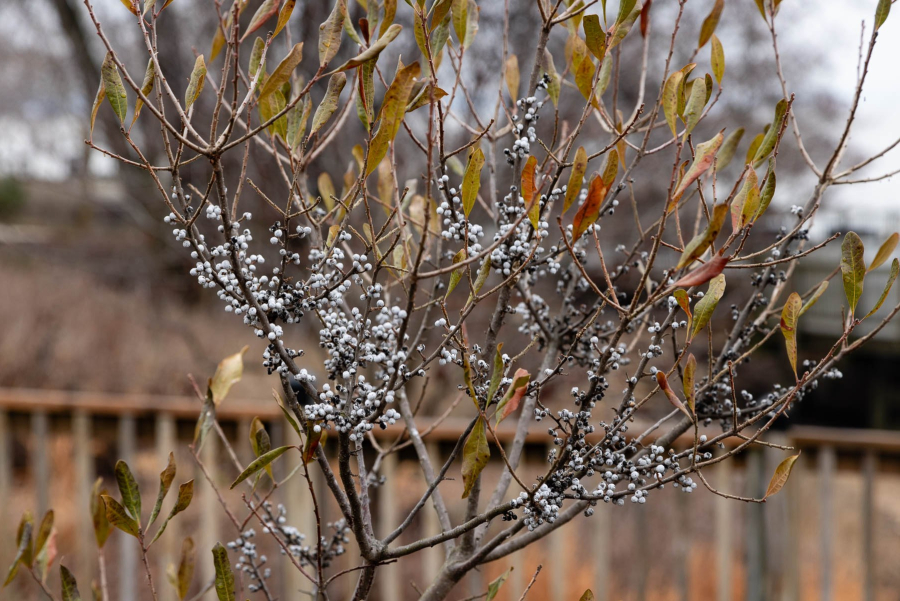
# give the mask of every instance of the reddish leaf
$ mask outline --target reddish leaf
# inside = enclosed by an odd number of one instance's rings
[[[673,193],[667,209],[669,212],[675,208],[678,200],[687,188],[706,172],[712,165],[717,152],[722,144],[724,138],[721,130],[715,137],[708,141],[697,145],[694,160],[690,167],[685,174],[680,183]]]
[[[660,370],[656,372],[656,379],[660,388],[665,394],[670,403],[682,412],[692,421],[694,418],[679,398],[671,387],[664,372]]]
[[[717,254],[703,265],[684,276],[675,282],[674,286],[681,287],[690,287],[704,284],[720,274],[721,274],[730,259],[725,257],[721,254]]]

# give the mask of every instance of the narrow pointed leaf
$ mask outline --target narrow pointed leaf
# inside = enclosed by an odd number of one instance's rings
[[[684,289],[679,289],[672,293],[681,308],[687,316],[687,329],[690,330],[691,328],[693,318],[690,306],[688,294]]]
[[[215,572],[215,577],[214,584],[218,601],[235,601],[234,576],[226,549],[218,542],[212,550]]]
[[[765,177],[765,182],[760,194],[758,209],[752,219],[754,221],[758,220],[766,211],[774,196],[777,181],[774,169],[774,160],[770,157],[768,171]]]
[[[117,483],[122,499],[122,504],[136,521],[140,524],[141,514],[141,502],[139,486],[134,476],[126,462],[119,460],[115,466],[115,474]]]
[[[274,38],[288,23],[297,0],[286,0],[285,4],[280,10],[275,30],[272,36]]]
[[[697,49],[702,48],[710,39],[713,35],[720,19],[724,6],[724,0],[715,0],[713,8],[702,24],[699,36]]]
[[[723,142],[723,135],[720,131],[715,137],[707,141],[697,145],[694,159],[678,186],[673,193],[672,198],[674,200],[667,209],[670,213],[677,205],[677,201],[688,187],[692,184],[706,172],[714,162],[715,156]]]
[[[693,81],[690,95],[686,102],[684,115],[685,129],[685,133],[691,133],[702,117],[703,111],[708,98],[708,87],[705,80],[698,78]]]
[[[900,239],[900,235],[896,232],[888,237],[878,250],[870,265],[868,267],[867,271],[871,271],[884,264],[896,248]]]
[[[764,498],[767,498],[778,493],[784,486],[787,482],[796,461],[799,457],[799,454],[787,458],[778,465],[770,481]]]
[[[491,267],[491,257],[489,256],[485,258],[480,267],[473,285],[474,287],[470,294],[466,304],[468,305],[480,291],[489,276]]]
[[[775,148],[781,127],[787,108],[787,101],[783,99],[778,102],[776,106],[774,119],[768,131],[762,140],[752,160],[754,166],[758,167],[768,156]]]
[[[682,378],[683,390],[688,407],[693,414],[695,405],[694,394],[695,374],[697,361],[694,355],[690,354],[687,359]]]
[[[711,54],[710,58],[712,71],[717,83],[721,86],[725,71],[725,63],[724,50],[721,42],[716,35],[712,35],[711,40]]]
[[[489,583],[486,598],[485,596],[485,601],[493,601],[496,597],[500,589],[509,577],[509,575],[514,567],[510,567],[494,580]]]
[[[726,137],[717,155],[716,170],[718,172],[727,168],[734,156],[737,148],[745,132],[745,128],[739,128]]]
[[[106,509],[101,495],[106,494],[106,490],[101,490],[102,478],[98,478],[93,485],[91,494],[90,507],[95,538],[98,548],[102,549],[110,533],[110,525],[106,517]]]
[[[444,297],[447,298],[451,292],[455,289],[462,277],[465,268],[460,268],[452,271],[449,279],[447,292]],[[458,264],[466,258],[466,253],[465,249],[460,249],[452,259],[452,264]]]
[[[794,291],[788,298],[784,306],[781,317],[780,326],[781,331],[785,339],[785,343],[789,361],[796,379],[797,375],[797,327],[799,316],[802,306],[802,298]]]
[[[420,67],[417,61],[409,65],[399,67],[393,81],[386,92],[379,116],[379,126],[370,144],[366,161],[366,177],[375,170],[387,153],[390,144],[394,139],[402,124],[409,96],[416,78],[420,72]]]
[[[892,2],[892,0],[878,0],[875,15],[875,23],[874,28],[876,32],[883,24],[886,20],[889,14]]]
[[[267,466],[283,454],[288,450],[295,447],[291,445],[286,445],[272,450],[259,457],[248,465],[248,466],[229,487],[233,489],[247,478]]]
[[[195,555],[193,539],[190,537],[186,537],[182,544],[180,559],[176,574],[175,583],[176,591],[179,599],[183,601],[187,596],[193,576],[195,565]]]
[[[223,401],[232,386],[241,380],[243,368],[242,355],[247,351],[249,347],[245,345],[238,353],[228,356],[220,362],[210,384],[210,390],[213,402],[217,407]]]
[[[170,452],[166,468],[160,474],[160,485],[157,499],[148,522],[148,526],[154,523],[160,511],[164,500],[167,495],[176,474],[176,466],[174,457],[174,453]]]
[[[714,206],[711,220],[704,231],[691,240],[686,246],[678,263],[676,268],[680,269],[691,264],[695,260],[702,256],[713,243],[721,230],[729,211],[729,206],[724,203]]]
[[[337,0],[333,9],[326,21],[321,24],[319,28],[319,37],[318,46],[320,66],[324,66],[330,62],[338,52],[341,42],[341,37],[344,25],[344,21],[347,17],[347,5],[346,0]]]
[[[684,79],[684,75],[682,71],[675,71],[669,77],[665,83],[662,98],[663,108],[665,119],[669,126],[673,136],[677,136],[678,100],[680,90]]]
[[[526,369],[518,368],[514,375],[513,380],[504,396],[497,404],[495,426],[500,424],[504,419],[517,409],[522,399],[526,393],[530,379],[530,375]]]
[[[865,319],[877,312],[884,302],[889,294],[893,284],[897,277],[900,270],[900,261],[895,257],[892,262],[891,269],[889,276],[881,295],[873,308],[862,318]]]
[[[737,231],[752,222],[752,218],[756,215],[760,206],[760,192],[758,182],[758,177],[755,171],[751,167],[747,174],[741,189],[731,205],[732,213],[732,225],[734,230]]]
[[[585,35],[585,42],[588,48],[595,57],[599,60],[603,60],[606,52],[606,35],[600,22],[599,15],[585,15],[582,24]]]
[[[468,218],[475,204],[480,186],[480,174],[485,162],[484,154],[480,147],[476,146],[474,152],[470,155],[463,178],[461,189],[464,215]]]
[[[325,94],[313,117],[312,123],[309,136],[312,136],[327,122],[337,109],[340,95],[348,79],[344,73],[336,73],[329,78],[328,86]]]
[[[102,80],[99,84],[97,92],[94,99],[91,111],[90,124],[90,130],[91,136],[93,131],[97,114],[102,103],[106,96],[106,91],[104,82]]]
[[[113,58],[112,52],[108,52],[101,67],[101,78],[105,91],[105,96],[120,122],[124,123],[127,112],[127,96],[126,91]]]
[[[155,69],[155,65],[151,57],[148,62],[141,88],[141,93],[149,99],[149,96],[154,87],[156,74]],[[135,104],[135,108],[131,124],[132,126],[138,117],[145,102],[139,97],[138,97]]]
[[[692,414],[678,397],[674,390],[671,387],[664,371],[660,370],[656,372],[656,377],[657,383],[671,404],[687,416],[691,421],[695,420]]]
[[[572,236],[573,242],[578,240],[596,220],[599,216],[601,206],[608,190],[603,180],[600,176],[594,176],[590,183],[588,194],[584,202],[576,213],[573,219],[573,227]]]
[[[257,9],[241,38],[241,41],[245,40],[251,34],[256,31],[267,21],[278,12],[280,0],[264,0]]]
[[[563,214],[565,214],[577,198],[580,192],[584,177],[588,161],[586,151],[581,145],[576,151],[567,186],[563,208]]]
[[[62,565],[60,565],[60,574],[62,601],[81,601],[81,597],[77,587],[76,579],[69,569]]]
[[[126,512],[125,508],[114,499],[108,495],[103,495],[102,498],[105,504],[106,510],[106,516],[109,523],[123,531],[137,538],[139,537],[139,524]]]
[[[826,280],[821,283],[813,294],[806,302],[801,309],[797,317],[804,315],[803,314],[807,311],[815,304],[826,290],[828,288],[829,282]]]
[[[11,583],[16,576],[20,564],[30,565],[29,556],[31,555],[33,524],[31,521],[24,521],[24,517],[20,526],[17,538],[18,542],[16,554],[9,568],[3,587],[5,587]]]
[[[199,55],[196,60],[191,74],[190,79],[185,95],[185,109],[190,108],[198,98],[204,86],[207,71],[203,55]]]
[[[399,34],[403,30],[402,26],[398,24],[392,24],[385,33],[366,50],[357,56],[352,58],[335,70],[338,71],[345,71],[356,67],[370,60],[377,58],[380,54]]]
[[[501,352],[502,350],[503,343],[499,343],[495,351],[495,355],[492,373],[487,398],[487,403],[490,404],[495,394],[498,389],[503,375],[504,365]]]
[[[261,89],[259,94],[261,99],[276,91],[281,89],[283,85],[289,81],[293,72],[302,59],[302,54],[303,44],[299,43],[294,45],[285,57],[274,70],[272,74],[267,78]]]
[[[721,254],[717,254],[701,266],[687,274],[674,283],[675,286],[686,287],[698,286],[710,281],[721,274],[730,259]]]
[[[41,553],[51,536],[53,530],[54,520],[54,510],[48,510],[45,514],[38,528],[35,540],[33,554],[37,555]]]
[[[180,513],[184,511],[189,507],[193,497],[193,491],[194,479],[180,485],[175,504],[155,535],[151,542],[151,544],[157,540],[162,535],[171,519]]]
[[[464,444],[462,464],[462,475],[464,486],[462,498],[467,498],[490,458],[490,450],[487,438],[485,424],[483,418],[479,417]]]
[[[726,284],[724,275],[720,274],[711,280],[707,291],[703,298],[698,301],[694,307],[694,323],[691,332],[691,338],[694,338],[707,325],[724,293]]]
[[[522,171],[520,192],[524,202],[529,219],[534,229],[538,228],[539,213],[540,209],[539,202],[536,196],[536,184],[535,180],[536,176],[537,159],[533,156],[529,156]],[[534,209],[537,205],[537,210]]]
[[[864,248],[861,238],[854,232],[850,231],[846,234],[842,243],[842,253],[841,266],[843,284],[851,315],[855,312],[857,304],[862,293],[866,269],[864,259]]]
[[[515,54],[509,56],[505,65],[505,80],[510,97],[514,104],[518,98],[518,93],[520,82],[520,76],[518,60]]]

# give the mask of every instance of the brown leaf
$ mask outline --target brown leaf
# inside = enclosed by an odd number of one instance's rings
[[[787,458],[778,465],[771,479],[764,497],[764,499],[776,494],[780,491],[787,482],[796,461],[800,455],[799,453]]]
[[[487,438],[484,419],[480,416],[476,421],[475,425],[464,443],[462,465],[462,476],[464,484],[463,498],[467,498],[478,479],[482,471],[490,459],[490,449]]]
[[[701,285],[709,281],[720,274],[721,274],[730,259],[721,254],[717,254],[700,267],[687,274],[675,282],[674,286],[683,287],[689,287]]]
[[[656,379],[659,386],[671,404],[683,413],[693,422],[694,418],[690,411],[688,410],[670,386],[664,371],[660,370],[656,372]]]

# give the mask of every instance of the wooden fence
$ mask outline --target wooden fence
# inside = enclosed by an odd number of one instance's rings
[[[785,490],[764,505],[728,501],[699,488],[689,495],[668,489],[654,493],[646,505],[598,506],[593,516],[574,520],[539,544],[473,573],[462,582],[452,598],[465,598],[483,593],[488,583],[510,567],[514,569],[497,599],[517,600],[539,564],[544,567],[528,599],[576,600],[588,586],[599,600],[714,599],[721,601],[897,599],[900,588],[900,469],[900,432],[795,427],[776,436],[778,442],[798,447],[803,453]],[[156,493],[159,473],[170,450],[175,450],[179,472],[176,483],[196,477],[194,504],[186,514],[177,518],[150,553],[160,599],[174,599],[165,577],[166,566],[177,560],[181,537],[191,533],[199,553],[191,596],[199,592],[212,578],[211,546],[238,537],[187,450],[199,409],[196,399],[0,389],[0,570],[12,559],[16,523],[25,509],[39,515],[52,506],[56,510],[61,561],[75,572],[85,599],[98,568],[89,516],[89,491],[98,473],[113,490],[112,465],[121,457],[137,472],[147,506]],[[394,484],[374,491],[378,534],[386,533],[405,516],[425,488],[413,454],[405,452],[385,463],[384,473]],[[251,460],[247,434],[252,417],[264,419],[276,445],[295,437],[272,401],[229,399],[220,409],[218,417],[243,462]],[[721,490],[760,497],[783,452],[768,449],[749,452],[736,462],[723,462],[706,476]],[[376,599],[412,599],[440,568],[442,549],[433,548],[380,570]],[[106,545],[111,598],[120,601],[149,599],[134,542],[117,532]],[[279,599],[305,599],[308,586],[257,527],[256,541],[269,555],[274,574],[269,585]],[[300,478],[292,478],[280,493],[290,522],[305,532],[312,531],[310,499]],[[433,430],[426,439],[435,461],[448,454],[463,425],[452,417]],[[212,441],[203,455],[222,491],[236,474]],[[524,471],[526,475],[540,471],[549,439],[537,434],[529,440]],[[440,530],[430,511],[423,511],[400,544]],[[22,574],[0,598],[39,598],[39,589]],[[354,568],[359,559],[351,543],[331,571]],[[347,576],[329,588],[333,599],[344,599],[355,583]],[[440,486],[447,499],[459,499],[459,477]],[[226,495],[227,502],[238,513],[247,514],[238,495]],[[500,462],[490,465],[484,475],[490,481],[500,473]],[[337,507],[324,507],[326,521],[339,519]],[[292,467],[287,459],[278,466],[283,474]],[[395,438],[401,430],[394,428],[383,434]],[[59,590],[55,573],[49,585]]]

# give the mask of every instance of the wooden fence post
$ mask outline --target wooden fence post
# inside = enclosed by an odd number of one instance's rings
[[[806,475],[806,456],[801,454],[797,459],[792,470],[792,475],[785,487],[787,511],[787,534],[786,547],[784,551],[785,563],[785,583],[782,597],[783,601],[800,601],[801,571],[801,546],[800,542],[802,533],[801,522],[804,509],[803,496],[802,492]]]
[[[120,532],[117,539],[118,549],[115,559],[118,569],[118,593],[117,597],[119,601],[136,601],[135,592],[137,588],[135,584],[138,571],[138,559],[136,541]],[[134,415],[124,414],[119,418],[118,427],[118,458],[128,463],[132,470],[136,472],[134,464],[136,445],[136,427]],[[140,479],[139,474],[135,473],[135,478]]]
[[[612,505],[600,502],[595,509],[595,513],[590,519],[594,521],[593,528],[594,532],[593,541],[594,571],[593,586],[592,590],[595,596],[596,601],[608,601],[609,597],[610,559],[610,545],[611,512],[615,510]]]
[[[163,601],[174,599],[174,589],[164,581],[167,567],[171,563],[175,563],[176,548],[180,548],[181,539],[179,535],[181,520],[169,524],[167,528],[173,530],[162,537],[154,546],[159,545],[160,548],[156,550],[157,578],[160,582],[156,587],[160,598]],[[155,427],[155,435],[157,464],[161,472],[167,464],[169,453],[174,453],[177,445],[176,422],[172,414],[159,412],[156,416]],[[168,494],[176,493],[177,487]],[[178,482],[174,482],[173,487],[178,486]]]
[[[396,453],[392,453],[384,457],[381,467],[381,472],[387,483],[378,489],[379,496],[378,501],[378,518],[380,529],[380,536],[384,537],[399,525],[397,517],[396,477],[398,458]],[[399,567],[395,563],[379,568],[380,576],[375,582],[379,582],[379,593],[381,601],[389,601],[401,598],[400,574]]]
[[[444,545],[436,545],[423,551],[424,573],[423,582],[427,584],[433,582],[437,577],[444,559]],[[433,536],[441,533],[441,526],[430,501],[422,510],[424,526],[423,536]],[[434,442],[426,442],[426,450],[431,460],[434,465],[442,465],[442,461],[439,446]]]
[[[765,518],[764,505],[757,503],[748,503],[745,508],[746,512],[745,537],[746,545],[746,601],[765,601],[767,574],[765,558]],[[765,480],[763,454],[761,450],[754,449],[746,453],[747,461],[746,470],[746,495],[759,499],[764,493]]]
[[[875,483],[878,467],[878,458],[874,450],[867,450],[864,456],[863,463],[863,500],[862,509],[863,541],[862,558],[864,574],[863,585],[863,601],[875,601],[875,567],[876,559],[875,542],[877,530],[875,526],[876,510],[874,498]]]
[[[5,409],[0,409],[0,507],[8,508],[11,485],[12,470],[11,459],[11,432],[8,414]],[[3,566],[7,566],[12,559],[12,547],[15,542],[13,536],[11,545],[11,536],[14,532],[16,516],[9,515],[7,519],[0,520],[0,560]],[[7,508],[6,513],[10,513]]]
[[[36,411],[31,414],[31,430],[33,445],[33,469],[32,474],[36,488],[36,519],[40,519],[49,508],[49,488],[50,472],[48,452],[49,440],[49,422],[47,413],[43,411]]]
[[[733,501],[717,496],[714,498],[715,508],[715,543],[717,563],[717,601],[732,601],[732,551],[733,529]],[[726,491],[732,487],[732,463],[729,459],[719,463],[717,468],[716,489]]]
[[[94,557],[96,553],[96,545],[90,515],[90,495],[95,476],[94,471],[91,432],[92,428],[91,417],[86,411],[79,409],[72,414],[72,435],[75,467],[76,491],[77,498],[75,505],[77,509],[76,528],[77,543],[79,551],[78,573],[80,573],[81,581],[89,583],[94,572]]]
[[[819,516],[820,550],[819,566],[820,572],[820,601],[833,601],[833,580],[832,576],[833,564],[832,558],[833,548],[833,494],[834,474],[836,467],[836,458],[834,446],[824,446],[820,449],[818,462],[819,474],[819,495],[820,511]]]

